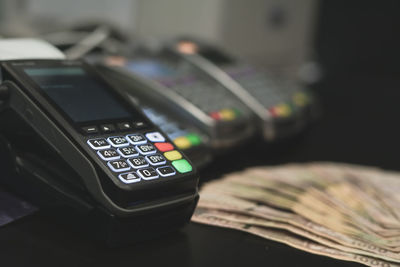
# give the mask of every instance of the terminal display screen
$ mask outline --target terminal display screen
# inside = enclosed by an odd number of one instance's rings
[[[134,60],[136,61],[132,61],[128,62],[126,66],[129,70],[149,78],[163,77],[165,76],[174,75],[176,71],[176,70],[166,64],[152,60]]]
[[[111,93],[107,85],[97,81],[93,75],[89,75],[82,66],[41,67],[36,66],[34,67],[25,67],[23,70],[58,107],[73,121],[77,123],[93,121],[104,120],[132,117],[131,113],[125,106],[120,104],[118,100],[113,93]]]
[[[212,48],[206,48],[199,49],[198,53],[205,58],[210,61],[217,65],[224,65],[233,64],[234,62],[234,60],[224,53],[216,49]]]

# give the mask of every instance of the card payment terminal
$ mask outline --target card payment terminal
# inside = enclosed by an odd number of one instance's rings
[[[311,93],[299,84],[293,82],[268,73],[260,70],[228,54],[214,46],[189,38],[181,38],[169,44],[169,48],[179,54],[189,62],[197,66],[211,77],[218,81],[245,103],[257,116],[261,124],[263,135],[265,139],[271,141],[284,138],[300,132],[311,118],[309,113],[312,108],[312,97]],[[273,126],[271,129],[271,120]]]
[[[250,138],[254,134],[253,113],[229,91],[220,84],[176,54],[168,51],[160,51],[154,52],[139,48],[133,56],[122,61],[105,60],[100,67],[101,72],[113,83],[117,83],[125,89],[132,87],[127,92],[139,94],[141,98],[157,102],[159,106],[173,111],[175,119],[185,121],[193,125],[209,136],[211,147],[217,150],[233,147]]]
[[[3,102],[3,108],[0,114],[0,129],[2,158],[7,151],[6,168],[13,167],[17,178],[9,179],[2,177],[1,182],[10,186],[17,192],[25,194],[31,199],[41,201],[41,197],[47,193],[61,202],[74,207],[90,219],[102,217],[105,220],[92,222],[93,229],[104,223],[104,229],[100,230],[108,241],[118,243],[120,239],[136,240],[150,237],[158,233],[167,232],[181,226],[190,219],[198,198],[197,188],[198,176],[190,161],[177,149],[173,142],[140,111],[103,80],[91,66],[79,60],[70,61],[61,59],[33,59],[5,60],[0,63],[2,73],[1,96]]]

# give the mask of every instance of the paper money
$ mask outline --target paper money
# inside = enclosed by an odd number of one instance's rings
[[[393,188],[400,190],[400,174],[393,172],[386,172],[376,168],[332,163],[313,163],[304,165],[293,164],[275,167],[258,167],[227,175],[219,180],[208,183],[202,188],[198,208],[203,215],[200,221],[198,212],[193,216],[194,221],[213,225],[211,218],[216,218],[230,222],[265,228],[271,231],[279,231],[281,237],[283,233],[300,238],[304,238],[320,246],[346,253],[336,257],[334,253],[325,255],[347,260],[364,259],[357,262],[372,266],[396,266],[400,261],[400,198]],[[307,245],[305,250],[313,253]]]
[[[303,230],[325,238],[348,247],[360,249],[367,252],[373,253],[376,257],[386,259],[391,258],[395,261],[399,261],[399,253],[391,251],[381,247],[355,239],[337,232],[331,230],[321,225],[319,225],[298,215],[272,209],[266,206],[261,205],[257,205],[253,203],[227,196],[222,196],[207,192],[202,192],[202,198],[198,206],[200,208],[212,209],[226,211],[239,214],[244,214],[264,219],[270,221],[285,223],[296,227]]]
[[[264,238],[283,243],[288,245],[314,254],[328,256],[333,258],[361,263],[370,266],[376,266],[389,267],[400,266],[399,264],[389,262],[366,256],[346,252],[325,246],[290,234],[284,231],[271,230],[267,228],[254,226],[254,225],[231,221],[211,215],[206,213],[202,214],[200,210],[195,213],[193,217],[193,221],[206,224],[239,230],[247,232]]]
[[[241,179],[242,185],[238,185],[238,179],[234,176],[212,184],[213,190],[219,190],[226,194],[233,194],[242,198],[253,199],[253,201],[263,201],[265,204],[294,211],[311,220],[330,227],[342,233],[359,237],[367,241],[373,241],[380,242],[384,245],[390,246],[397,245],[398,240],[396,236],[396,228],[392,233],[393,238],[389,239],[381,239],[382,233],[383,229],[369,221],[365,218],[358,216],[354,212],[352,217],[340,210],[340,206],[333,206],[331,202],[334,198],[326,198],[323,194],[315,195],[319,193],[318,187],[322,188],[321,184],[310,189],[305,190],[296,196],[291,195],[284,191],[290,190],[290,186],[283,184],[277,184],[274,191],[269,188],[269,192],[262,184],[254,184],[256,178],[252,172],[250,179]],[[386,236],[389,234],[386,231]],[[354,194],[352,197],[356,197]],[[311,209],[313,212],[309,212]]]

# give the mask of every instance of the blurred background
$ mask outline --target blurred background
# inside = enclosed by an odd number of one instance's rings
[[[114,24],[130,36],[152,38],[166,38],[178,35],[189,34],[204,38],[224,46],[252,62],[269,66],[282,66],[293,70],[304,62],[316,60],[322,63],[325,69],[340,72],[354,71],[358,68],[381,71],[392,71],[393,64],[397,64],[399,57],[398,49],[399,45],[398,31],[400,23],[398,13],[400,6],[399,1],[393,0],[377,1],[313,0],[296,1],[292,0],[206,0],[202,1],[188,0],[116,0],[112,1],[100,0],[0,0],[0,32],[4,35],[33,35],[39,32],[48,32],[67,25],[97,21],[104,21]]]
[[[99,0],[73,0],[69,1],[55,0],[0,0],[0,32],[8,36],[29,36],[58,30],[63,27],[87,23],[100,22],[110,23],[132,38],[141,39],[164,39],[179,36],[189,35],[210,41],[240,55],[253,63],[264,66],[285,69],[287,73],[295,74],[304,63],[314,60],[313,42],[319,3],[315,0],[294,1],[290,0],[206,0],[202,1],[190,0],[117,0],[113,1]]]
[[[313,86],[319,91],[324,113],[322,130],[314,129],[314,136],[324,137],[319,144],[314,137],[313,146],[316,151],[331,151],[324,159],[369,163],[386,167],[396,168],[395,160],[391,163],[376,156],[378,154],[397,155],[397,148],[390,143],[400,134],[399,128],[394,122],[399,111],[398,104],[400,84],[398,80],[400,56],[399,50],[400,44],[399,32],[400,26],[400,1],[394,0],[377,1],[367,0],[348,1],[344,0],[250,0],[205,0],[201,1],[189,0],[116,0],[112,1],[100,0],[0,0],[0,36],[33,36],[79,25],[96,22],[106,22],[115,26],[126,36],[135,40],[157,38],[168,38],[187,34],[209,40],[257,65],[282,69],[290,76],[300,76],[311,82],[319,82]],[[335,138],[337,143],[348,144],[346,149],[326,141],[325,135]],[[388,144],[383,146],[381,138],[377,139],[381,132],[385,133]],[[318,157],[304,155],[304,160],[312,160]],[[351,155],[352,151],[357,151],[357,160]],[[310,146],[307,151],[313,151]]]

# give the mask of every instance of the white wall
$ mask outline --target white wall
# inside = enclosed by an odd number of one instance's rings
[[[262,65],[296,69],[311,57],[312,49],[312,42],[313,30],[315,22],[316,8],[318,0],[190,0],[137,0],[136,29],[140,36],[164,38],[188,34],[215,42],[246,58],[252,62]],[[274,25],[272,21],[275,13],[280,11],[284,20],[281,26]]]
[[[37,16],[47,16],[55,18],[61,22],[71,23],[82,20],[95,19],[107,20],[116,24],[123,28],[133,32],[135,17],[135,11],[136,0],[60,0],[27,0],[30,15]]]
[[[220,34],[221,20],[221,16],[223,5],[223,0],[138,0],[136,12],[136,25],[137,33],[141,36],[148,37],[167,38],[172,36],[190,34],[209,39],[214,41],[218,41],[218,35]]]
[[[54,22],[67,23],[94,19],[107,20],[116,24],[131,33],[143,37],[167,38],[179,35],[191,35],[209,40],[217,43],[256,63],[264,65],[271,65],[298,66],[309,59],[312,49],[313,27],[317,0],[177,0],[25,0],[29,16],[40,17],[52,17]],[[270,22],[272,14],[277,10],[283,10],[286,20],[281,27],[274,27]],[[23,0],[6,0],[11,1],[25,2]],[[13,22],[13,27],[17,24]]]

